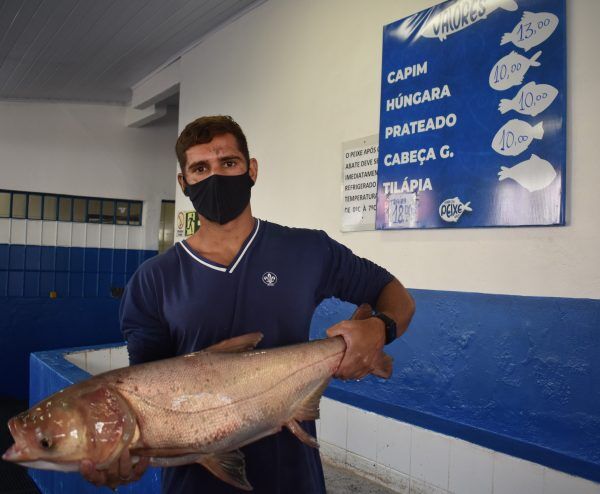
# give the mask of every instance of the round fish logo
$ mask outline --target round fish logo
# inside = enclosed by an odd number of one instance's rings
[[[262,281],[268,286],[270,287],[274,286],[277,282],[278,279],[276,274],[275,274],[271,272],[265,272],[262,277]]]
[[[439,208],[439,214],[442,220],[446,222],[450,222],[455,223],[459,220],[463,213],[467,211],[472,211],[470,205],[470,201],[464,204],[460,201],[458,197],[450,198],[443,201]]]

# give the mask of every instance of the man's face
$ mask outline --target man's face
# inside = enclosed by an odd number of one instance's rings
[[[186,151],[186,166],[184,172],[184,178],[180,174],[179,179],[180,185],[184,188],[185,184],[182,179],[185,178],[185,182],[190,185],[197,183],[205,179],[214,174],[223,175],[240,175],[246,172],[247,167],[249,165],[250,176],[254,182],[257,177],[257,162],[252,158],[247,166],[244,155],[238,148],[236,137],[231,134],[222,134],[214,137],[210,142],[193,146]]]

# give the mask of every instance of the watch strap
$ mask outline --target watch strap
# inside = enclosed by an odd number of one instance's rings
[[[385,328],[385,345],[386,345],[392,342],[396,339],[396,324],[394,320],[385,314],[380,312],[374,312],[372,316],[377,318],[384,322]]]

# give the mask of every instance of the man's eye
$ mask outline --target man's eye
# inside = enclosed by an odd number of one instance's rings
[[[231,167],[236,165],[236,162],[234,161],[227,161],[224,163],[225,167]]]

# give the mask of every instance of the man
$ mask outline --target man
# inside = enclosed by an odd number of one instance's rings
[[[373,369],[374,360],[384,346],[406,330],[414,311],[414,302],[401,283],[385,270],[365,259],[360,258],[321,231],[288,228],[254,218],[250,206],[250,191],[258,176],[258,161],[250,158],[246,139],[241,129],[229,116],[202,117],[188,125],[178,138],[176,150],[181,169],[179,184],[199,214],[201,227],[195,234],[142,265],[129,282],[122,301],[120,314],[123,333],[127,341],[131,364],[135,364],[193,352],[234,336],[255,331],[265,333],[260,347],[274,347],[307,341],[310,322],[315,308],[323,299],[333,296],[358,304],[370,303],[377,311],[373,317],[342,322],[328,329],[328,336],[342,335],[348,347],[335,377],[343,379],[361,379]],[[313,494],[326,492],[318,450],[303,444],[286,429],[243,448],[248,478],[256,493]],[[163,469],[163,493],[236,493],[240,491],[218,479],[198,464]],[[114,486],[139,478],[148,464],[146,460],[133,468],[126,452],[108,471],[99,472],[88,462],[81,466],[83,475],[94,483]],[[314,422],[302,424],[311,435],[315,435]]]

